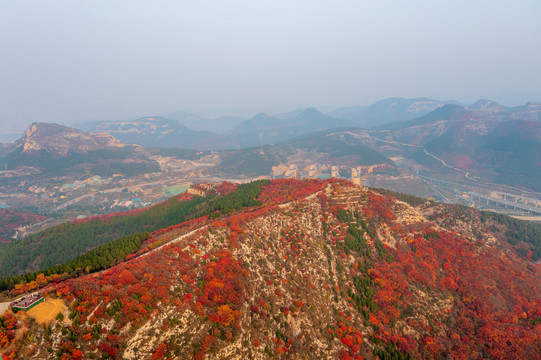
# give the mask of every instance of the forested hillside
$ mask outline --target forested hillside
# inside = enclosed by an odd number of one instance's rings
[[[211,196],[207,198],[185,194],[173,197],[164,202],[146,209],[141,209],[126,213],[118,213],[69,222],[53,227],[32,235],[19,241],[0,245],[0,278],[32,272],[68,262],[80,254],[84,253],[92,248],[110,241],[116,238],[142,232],[149,232],[180,223],[191,218],[222,212],[226,213],[244,206],[253,206],[259,204],[256,199],[265,180],[248,184],[240,185],[233,193],[222,196]]]
[[[539,359],[541,344],[541,265],[519,255],[514,240],[506,237],[506,232],[517,233],[516,225],[469,208],[452,206],[406,197],[386,195],[342,180],[331,179],[327,181],[279,180],[242,185],[233,193],[210,200],[203,212],[207,216],[153,232],[139,247],[159,236],[170,241],[152,251],[127,255],[121,263],[102,272],[51,283],[40,291],[47,297],[64,301],[69,309],[45,326],[25,320],[24,313],[14,320],[10,312],[2,316],[0,324],[0,351],[6,357],[52,359],[170,359],[277,359]],[[81,262],[113,253],[117,247],[110,243],[76,260]],[[137,248],[141,237],[122,238],[124,248]],[[13,336],[16,330],[25,336],[17,339]]]

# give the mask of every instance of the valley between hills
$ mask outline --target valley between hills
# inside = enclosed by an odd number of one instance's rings
[[[20,217],[21,221],[7,223],[0,240],[4,242],[22,238],[45,227],[75,218],[145,207],[186,190],[193,183],[218,181],[246,182],[261,178],[281,178],[290,165],[295,164],[299,170],[298,178],[307,177],[315,165],[317,178],[331,177],[331,168],[335,165],[341,178],[352,179],[352,169],[361,166],[388,165],[387,170],[363,173],[360,180],[363,185],[396,191],[449,203],[455,203],[491,210],[523,219],[540,222],[541,196],[538,184],[541,159],[540,106],[533,101],[518,107],[505,107],[488,100],[480,100],[468,107],[421,98],[411,99],[389,98],[368,107],[341,108],[325,115],[313,108],[303,109],[284,114],[258,114],[250,119],[232,118],[213,121],[182,113],[133,120],[96,122],[78,125],[81,130],[60,125],[40,123],[31,125],[18,141],[0,146],[0,207],[7,214],[0,219]],[[29,223],[23,219],[46,215],[46,220]],[[217,133],[204,132],[201,126],[221,130]],[[224,120],[224,127],[217,126],[217,122]],[[178,120],[196,128],[192,129],[182,124]]]

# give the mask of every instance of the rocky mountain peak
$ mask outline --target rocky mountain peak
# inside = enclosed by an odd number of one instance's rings
[[[32,123],[26,130],[22,137],[11,146],[11,151],[20,150],[24,153],[38,153],[42,151],[46,151],[54,157],[64,157],[68,156],[72,153],[86,153],[89,151],[98,150],[106,148],[121,148],[127,146],[108,133],[88,133],[62,125],[47,123]]]

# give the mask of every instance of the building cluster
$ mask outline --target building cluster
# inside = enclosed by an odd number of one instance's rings
[[[296,179],[297,177],[297,165],[293,164],[290,164],[288,170],[285,171],[284,176],[285,178],[292,179]]]
[[[44,301],[44,298],[38,293],[33,293],[15,301],[10,304],[10,308],[15,312],[20,311],[26,311],[30,309],[40,303]]]
[[[335,178],[339,178],[340,177],[339,168],[337,166],[333,165],[331,169],[331,177]]]
[[[352,182],[357,185],[361,185],[361,179],[362,177],[372,173],[381,171],[393,168],[393,166],[389,164],[374,164],[376,165],[368,166],[360,166],[356,168],[352,168],[352,172],[351,179]]]
[[[376,165],[368,166],[361,166],[357,168],[359,170],[360,174],[359,173],[360,176],[370,174],[374,172],[377,172],[393,168],[393,166],[389,164],[374,164]]]
[[[73,190],[86,187],[87,186],[94,186],[99,185],[110,182],[110,179],[104,179],[98,175],[94,176],[84,180],[77,180],[72,183],[67,183],[63,185],[61,189],[64,190]]]
[[[296,179],[298,174],[297,173],[298,168],[296,164],[290,164],[288,168],[284,173],[284,178],[291,179]],[[307,177],[305,178],[312,179],[316,179],[318,174],[318,169],[317,164],[313,164],[308,166],[305,170],[307,173]]]
[[[360,185],[361,181],[361,177],[370,174],[388,169],[394,168],[389,164],[376,164],[371,166],[360,166],[352,169],[352,173],[351,180],[354,184]],[[284,173],[284,178],[293,179],[299,178],[297,172],[298,169],[296,164],[291,164],[288,168]],[[313,164],[308,166],[305,170],[307,174],[306,178],[311,179],[316,179],[318,175],[318,164]],[[333,165],[331,167],[331,177],[336,178],[340,178],[339,166]]]
[[[354,184],[359,185],[361,184],[361,170],[358,168],[352,168],[352,178],[351,180]]]
[[[316,179],[317,177],[317,164],[313,164],[309,166],[307,170],[308,170],[308,178],[311,179]]]

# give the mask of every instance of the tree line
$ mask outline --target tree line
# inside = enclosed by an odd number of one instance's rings
[[[246,207],[262,205],[257,198],[261,192],[261,187],[270,183],[267,179],[238,185],[234,192],[221,196],[212,195],[205,197],[195,196],[181,200],[176,196],[132,216],[118,216],[102,217],[82,222],[78,221],[65,223],[42,231],[20,240],[0,246],[0,289],[6,289],[22,281],[32,281],[40,273],[51,274],[74,273],[76,269],[82,269],[89,266],[94,271],[111,266],[115,261],[130,253],[135,253],[139,248],[140,244],[135,248],[131,240],[127,240],[132,234],[150,232],[181,223],[187,220],[206,215],[212,218]],[[125,254],[122,248],[132,251]],[[100,247],[109,242],[110,246]],[[21,275],[26,272],[30,274]]]
[[[149,233],[146,232],[122,237],[92,249],[87,252],[64,264],[60,265],[56,265],[42,271],[0,279],[0,292],[12,288],[15,284],[22,283],[30,283],[36,280],[40,274],[47,276],[58,274],[74,275],[83,272],[89,273],[104,270],[114,265],[125,258],[128,255],[136,252],[140,247],[142,242],[149,238]]]

